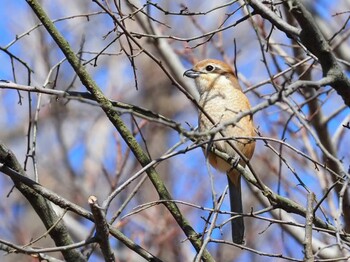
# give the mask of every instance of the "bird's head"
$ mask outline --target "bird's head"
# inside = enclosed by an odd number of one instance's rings
[[[201,94],[212,89],[221,88],[228,85],[240,89],[237,79],[230,66],[223,62],[218,60],[211,59],[207,59],[201,61],[194,65],[194,67],[184,72],[185,76],[195,79],[196,85],[200,94]]]

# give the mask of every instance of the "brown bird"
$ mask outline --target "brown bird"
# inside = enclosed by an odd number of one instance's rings
[[[219,124],[227,122],[234,119],[238,112],[246,111],[250,109],[250,104],[245,94],[243,93],[236,76],[229,65],[220,61],[211,59],[207,59],[197,63],[193,68],[184,72],[184,75],[194,79],[200,95],[199,104],[211,118],[213,122],[206,117],[200,110],[199,113],[199,129],[201,132],[208,131]],[[234,147],[249,160],[253,154],[255,146],[255,142],[250,139],[238,139],[238,137],[252,137],[254,134],[253,116],[249,115],[244,117],[237,123],[233,123],[225,128],[222,133],[226,139],[222,139],[223,137],[220,133],[216,133],[213,140],[215,148],[226,153],[231,157],[237,159],[238,154]],[[206,155],[210,164],[215,168],[222,172],[227,172],[230,195],[231,211],[237,213],[243,213],[241,194],[241,184],[240,179],[241,175],[227,162],[213,153],[209,151]],[[231,220],[232,234],[232,241],[240,244],[244,243],[244,224],[243,217],[240,216]],[[246,164],[241,158],[239,162],[244,167]],[[219,142],[214,140],[220,139]],[[231,141],[230,143],[225,140]]]

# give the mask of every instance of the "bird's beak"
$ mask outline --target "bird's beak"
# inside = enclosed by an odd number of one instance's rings
[[[191,78],[197,78],[200,74],[200,72],[193,69],[188,69],[190,70],[186,70],[183,75],[188,77]]]

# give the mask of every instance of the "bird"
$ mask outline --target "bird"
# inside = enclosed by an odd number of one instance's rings
[[[195,64],[193,68],[185,71],[184,76],[194,79],[199,95],[199,105],[203,110],[199,110],[198,127],[200,132],[208,132],[222,123],[227,123],[235,118],[238,113],[249,111],[251,107],[247,97],[243,92],[236,76],[231,67],[227,64],[219,60],[211,59],[205,59]],[[208,144],[216,149],[225,153],[232,159],[238,159],[237,163],[243,166],[246,166],[246,161],[239,157],[238,151],[249,161],[252,157],[255,149],[254,132],[253,114],[248,114],[235,123],[228,125],[220,132],[215,133]],[[228,180],[231,212],[243,214],[241,190],[241,175],[232,165],[208,149],[204,150],[205,154],[211,166],[218,170],[227,174]],[[242,216],[231,219],[232,239],[233,243],[244,244],[244,221]],[[203,111],[207,113],[211,119],[209,119]],[[238,137],[245,137],[240,139]]]

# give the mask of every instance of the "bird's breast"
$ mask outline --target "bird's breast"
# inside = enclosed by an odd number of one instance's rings
[[[247,143],[250,141],[246,139],[235,139],[238,137],[249,137],[253,136],[254,126],[253,127],[252,117],[248,115],[242,118],[237,122],[234,121],[238,113],[249,110],[250,106],[249,102],[246,96],[239,90],[232,88],[228,90],[224,90],[205,92],[201,95],[199,103],[207,114],[210,116],[213,121],[209,120],[201,111],[199,115],[199,128],[201,132],[210,131],[224,123],[229,124],[222,129],[223,136],[218,132],[214,135],[214,139],[228,138],[243,154],[250,158],[254,149],[254,143]],[[215,142],[215,146],[220,150],[224,151],[232,157],[236,155],[236,151],[224,140]]]

